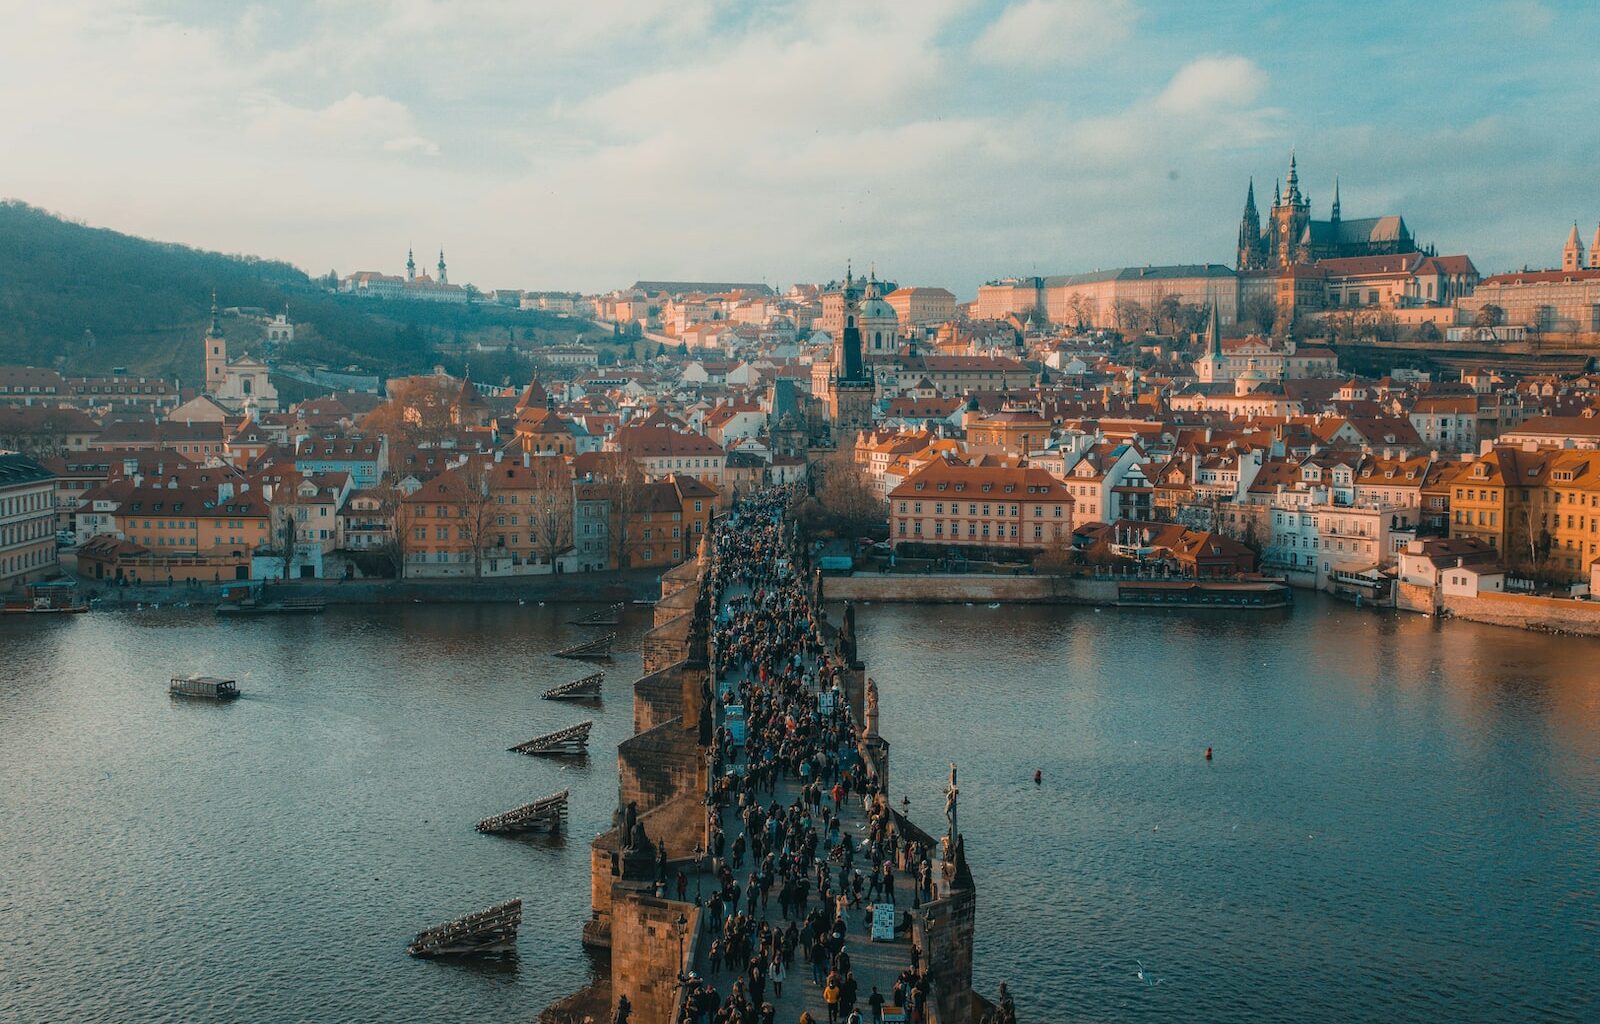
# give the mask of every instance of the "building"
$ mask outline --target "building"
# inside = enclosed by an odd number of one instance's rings
[[[1254,201],[1253,178],[1249,184],[1239,231],[1236,266],[1240,271],[1282,268],[1329,259],[1414,253],[1419,249],[1402,217],[1394,215],[1346,220],[1342,218],[1338,180],[1335,181],[1329,220],[1312,220],[1310,198],[1300,190],[1295,156],[1291,153],[1287,180],[1281,193],[1275,184],[1273,202],[1264,224]]]
[[[246,354],[230,359],[221,325],[219,310],[214,292],[211,311],[211,323],[203,339],[204,371],[204,393],[230,412],[249,410],[273,412],[279,408],[276,388],[271,384],[269,366],[250,355]]]
[[[845,283],[838,291],[824,294],[825,308],[830,296],[837,296],[838,331],[830,359],[812,365],[812,394],[826,405],[834,436],[842,444],[853,444],[855,435],[871,427],[876,390],[875,377],[863,354],[864,337],[874,336],[879,346],[889,345],[888,355],[898,353],[893,325],[894,311],[878,296],[875,274],[866,288],[859,287],[848,267]],[[869,311],[872,315],[869,336],[867,330]]]
[[[357,433],[347,436],[329,434],[298,439],[295,449],[294,468],[298,473],[307,474],[349,473],[355,489],[367,489],[378,485],[388,471],[388,441],[382,434],[372,437]]]
[[[1460,316],[1469,322],[1478,318],[1486,306],[1498,307],[1498,317],[1507,325],[1527,327],[1541,332],[1564,333],[1600,332],[1600,268],[1575,269],[1524,271],[1495,275],[1483,279],[1471,296],[1457,303]]]
[[[28,583],[58,575],[54,481],[51,473],[32,458],[18,453],[0,453],[0,591],[15,590]]]
[[[1074,501],[1065,484],[1042,468],[977,466],[935,460],[889,492],[890,540],[897,544],[912,542],[972,547],[1038,550],[1071,543]]]
[[[935,287],[901,287],[889,293],[884,300],[895,310],[899,324],[905,327],[921,327],[941,324],[955,319],[956,298],[954,294],[946,289]]]
[[[408,249],[404,278],[370,271],[362,271],[347,276],[340,281],[340,290],[348,294],[377,299],[396,299],[463,304],[470,300],[468,289],[449,283],[443,249],[441,247],[437,267],[437,278],[418,272],[413,252]]]
[[[1002,320],[1011,316],[1026,317],[1037,308],[1051,323],[1130,330],[1137,326],[1127,320],[1138,309],[1146,314],[1174,301],[1180,306],[1215,307],[1224,326],[1237,321],[1240,291],[1238,277],[1233,269],[1217,264],[1127,267],[1072,275],[1003,279],[981,286],[972,314],[975,319]]]

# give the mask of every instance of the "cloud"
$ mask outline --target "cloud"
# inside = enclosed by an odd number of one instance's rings
[[[1180,69],[1157,98],[1156,105],[1165,112],[1184,115],[1198,114],[1230,107],[1244,107],[1255,101],[1264,90],[1268,77],[1251,61],[1239,55],[1199,58]]]
[[[434,156],[439,154],[438,144],[418,134],[415,117],[406,105],[385,96],[351,93],[321,108],[309,108],[292,105],[271,94],[257,94],[246,102],[246,130],[255,141],[275,147],[309,148],[324,152],[333,149],[349,152],[369,151]]]
[[[1130,0],[1024,0],[1005,9],[1001,16],[984,30],[973,45],[973,54],[981,60],[997,64],[1044,66],[1092,59],[1128,40],[1139,15]]]

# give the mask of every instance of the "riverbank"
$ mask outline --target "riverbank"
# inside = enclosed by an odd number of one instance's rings
[[[650,569],[474,580],[293,580],[266,584],[265,600],[302,599],[320,601],[329,605],[512,603],[532,601],[594,602],[629,601],[654,598],[659,591],[660,573]],[[223,601],[226,584],[165,585],[111,586],[102,581],[80,580],[81,593],[102,608],[161,605],[213,606]]]

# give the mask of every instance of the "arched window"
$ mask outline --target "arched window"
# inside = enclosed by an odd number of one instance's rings
[[[252,392],[252,386],[253,378],[247,376],[241,379],[242,393],[249,396]]]

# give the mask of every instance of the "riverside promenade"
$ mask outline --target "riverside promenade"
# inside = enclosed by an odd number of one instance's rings
[[[543,1021],[768,1022],[847,1020],[852,1004],[868,1022],[880,1004],[886,1017],[945,1024],[1015,1019],[1008,996],[994,1007],[971,990],[976,894],[957,824],[959,796],[950,786],[945,835],[935,840],[888,804],[889,743],[879,734],[877,692],[856,657],[852,611],[836,629],[820,609],[819,577],[807,564],[784,515],[793,494],[785,488],[744,503],[719,524],[697,560],[667,574],[644,649],[646,675],[635,684],[635,735],[619,746],[619,808],[614,826],[592,843],[592,913],[583,941],[610,958],[592,985],[545,1010]]]

